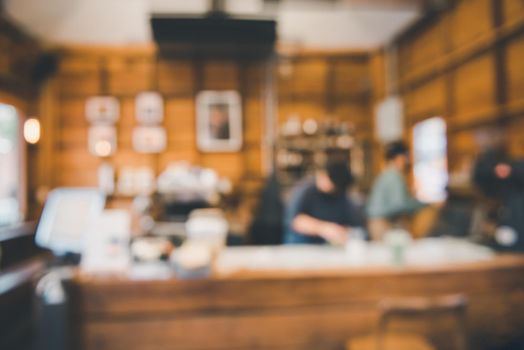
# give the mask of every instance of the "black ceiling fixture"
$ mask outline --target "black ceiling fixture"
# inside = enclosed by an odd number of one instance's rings
[[[250,18],[238,18],[225,13],[225,0],[212,0],[210,10],[206,15],[198,17],[192,16],[157,14],[152,14],[151,23],[154,40],[158,44],[160,56],[208,57],[263,58],[273,54],[277,37],[276,26],[276,21],[272,19]]]

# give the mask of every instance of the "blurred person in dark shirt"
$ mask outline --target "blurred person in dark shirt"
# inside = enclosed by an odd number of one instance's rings
[[[347,195],[348,188],[353,184],[354,180],[346,162],[332,161],[323,168],[317,171],[314,178],[298,185],[294,190],[286,209],[285,220],[285,244],[323,244],[327,243],[338,244],[344,243],[352,228],[357,227],[362,227],[364,223],[363,215]]]
[[[524,251],[524,160],[515,160],[510,158],[504,145],[501,130],[496,130],[490,134],[491,142],[479,156],[473,170],[473,182],[482,193],[497,202],[496,218],[497,232],[506,232],[506,235],[514,235],[513,239],[505,240],[502,236],[502,241],[496,235],[494,243],[497,249],[508,250]],[[504,227],[505,231],[497,231]]]

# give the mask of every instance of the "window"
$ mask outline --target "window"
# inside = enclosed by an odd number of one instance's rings
[[[447,197],[447,193],[446,189],[448,181],[446,124],[443,118],[439,117],[432,117],[416,124],[413,130],[413,138],[414,180],[416,197],[423,202],[432,203],[444,201]]]
[[[21,180],[22,176],[21,171],[20,124],[18,114],[15,108],[9,105],[0,103],[0,227],[19,222],[22,218],[21,207],[22,187]]]

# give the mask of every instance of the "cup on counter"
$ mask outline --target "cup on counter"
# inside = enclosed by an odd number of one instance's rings
[[[188,239],[180,248],[176,249],[171,253],[170,260],[175,272],[177,278],[184,279],[190,279],[205,278],[209,276],[212,270],[213,256],[212,247],[207,244],[203,244],[202,242],[194,242]]]
[[[227,221],[220,210],[212,209],[199,209],[192,212],[189,219],[186,223],[186,227],[187,237],[190,241],[209,246],[213,252],[213,256],[217,256],[226,244],[227,235],[229,226]]]
[[[361,265],[365,264],[366,260],[367,250],[367,243],[365,239],[366,235],[364,229],[360,227],[356,227],[349,230],[345,248],[347,257],[349,262],[353,265]]]
[[[410,233],[404,229],[396,228],[397,229],[392,229],[386,232],[384,236],[384,242],[389,249],[390,253],[391,264],[396,267],[404,266],[405,260],[406,250],[410,244],[412,240]]]

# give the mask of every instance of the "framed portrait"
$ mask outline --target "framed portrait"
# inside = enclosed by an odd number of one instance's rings
[[[201,91],[197,97],[197,114],[196,118],[197,136],[197,145],[200,150],[206,152],[235,152],[240,150],[242,146],[242,111],[240,95],[235,91]]]

